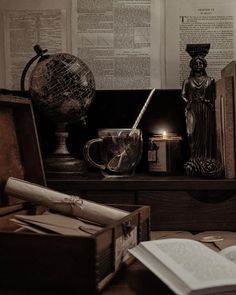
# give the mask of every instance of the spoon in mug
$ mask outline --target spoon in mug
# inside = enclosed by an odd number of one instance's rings
[[[116,155],[111,159],[107,165],[108,169],[109,169],[113,171],[118,172],[125,158],[126,157],[128,156],[127,152],[128,146],[131,144],[128,144],[127,148],[124,149],[120,154]],[[154,88],[153,88],[148,97],[139,114],[135,122],[132,127],[131,132],[130,130],[129,136],[133,136],[132,135],[135,131],[148,105],[156,89]]]

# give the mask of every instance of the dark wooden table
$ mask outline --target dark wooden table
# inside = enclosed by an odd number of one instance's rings
[[[162,283],[155,275],[136,260],[135,262],[128,266],[124,266],[122,270],[121,270],[101,293],[100,295],[160,295],[174,295],[174,293],[169,290],[167,286]],[[31,292],[26,290],[18,291],[20,290],[11,291],[13,290],[1,290],[1,295],[72,295],[71,293],[49,292],[35,291]],[[92,295],[90,294],[81,294],[78,291],[77,295]]]
[[[136,260],[131,265],[124,265],[120,271],[106,287],[102,291],[99,295],[170,295],[175,295],[172,291],[149,270],[141,263]],[[205,245],[216,251],[218,251],[224,248],[232,245],[236,245],[236,232],[220,231],[207,231],[196,234],[180,231],[165,231],[161,232],[151,232],[151,239],[168,238],[189,238],[199,241],[203,236],[216,235],[220,235],[224,240],[216,243],[205,243]],[[25,290],[17,290],[17,286],[14,286],[14,282],[11,282],[16,291],[8,290],[0,290],[0,295],[92,295],[90,294],[82,294],[77,289],[76,293],[55,291],[51,292],[39,291],[35,290],[32,292]],[[23,271],[23,266],[19,267],[19,271]]]
[[[102,291],[101,295],[160,295],[173,295],[174,293],[163,283],[149,270],[143,266],[140,262],[136,261],[127,267],[124,267],[121,271],[106,288]]]

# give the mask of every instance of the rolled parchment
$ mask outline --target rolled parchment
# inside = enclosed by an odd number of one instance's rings
[[[129,212],[109,206],[82,199],[78,196],[74,196],[66,194],[32,183],[16,178],[10,177],[7,181],[5,188],[5,193],[12,196],[31,202],[37,205],[41,205],[43,206],[61,213],[65,215],[78,217],[94,222],[104,225],[108,225],[115,221],[119,220],[129,214]]]

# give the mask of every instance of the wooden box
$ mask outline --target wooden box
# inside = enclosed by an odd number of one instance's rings
[[[11,176],[24,179],[45,186],[45,181],[37,134],[31,102],[26,99],[9,96],[0,96],[0,122],[1,126],[0,147],[0,180],[1,186],[0,197],[1,201],[0,218],[0,293],[10,290],[11,294],[36,294],[39,290],[48,291],[64,292],[64,294],[96,294],[105,286],[118,271],[124,262],[128,263],[131,259],[128,254],[127,248],[133,246],[140,241],[149,239],[150,227],[150,214],[148,206],[115,206],[130,211],[129,215],[117,222],[111,224],[92,236],[86,237],[65,236],[54,234],[47,234],[43,235],[32,233],[15,232],[16,225],[9,220],[15,214],[34,214],[38,210],[30,204],[21,202],[8,196],[3,196],[5,181]]]
[[[54,234],[48,234],[44,235],[27,233],[0,232],[0,290],[9,291],[13,292],[12,285],[18,291],[28,289],[24,292],[31,292],[38,291],[65,292],[62,294],[97,294],[105,287],[124,264],[133,261],[126,248],[132,247],[140,241],[149,239],[149,206],[125,206],[119,206],[119,208],[130,210],[130,214],[124,218],[106,227],[92,236],[86,237],[65,236]]]

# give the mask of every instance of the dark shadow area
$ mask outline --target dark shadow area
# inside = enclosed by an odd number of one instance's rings
[[[86,125],[83,125],[79,122],[67,124],[67,129],[69,136],[67,140],[67,146],[70,152],[76,157],[83,159],[83,146],[89,139],[96,138],[98,129],[103,128],[131,128],[133,125],[148,96],[150,90],[98,90],[92,104],[89,109],[87,116]],[[143,153],[141,161],[137,168],[137,172],[148,172],[147,150],[148,138],[153,134],[157,133],[161,130],[166,130],[167,132],[174,133],[182,137],[181,148],[181,159],[179,159],[179,169],[181,173],[183,164],[187,160],[189,152],[187,144],[187,140],[184,110],[184,104],[180,94],[180,90],[156,90],[138,126],[143,131]],[[56,139],[54,135],[55,127],[55,123],[48,120],[44,114],[39,114],[35,108],[36,119],[37,123],[43,157],[49,155],[54,149],[56,145]],[[93,172],[93,168],[89,167]]]

